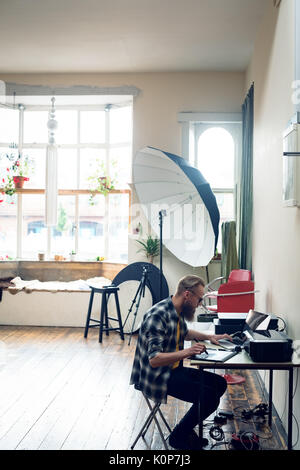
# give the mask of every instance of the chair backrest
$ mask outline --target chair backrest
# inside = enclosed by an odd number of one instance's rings
[[[236,269],[231,271],[229,276],[228,278],[228,282],[239,281],[251,281],[251,271],[243,269]]]
[[[239,313],[247,312],[251,309],[254,309],[254,283],[251,281],[232,281],[221,285],[218,291],[217,304],[217,311],[220,312],[241,312]],[[222,294],[234,294],[236,293],[244,293],[246,294],[234,295],[227,295],[222,298]]]

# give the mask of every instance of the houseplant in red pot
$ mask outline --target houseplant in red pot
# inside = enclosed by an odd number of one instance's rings
[[[13,145],[11,146],[12,150],[11,153],[7,153],[1,156],[1,160],[5,157],[8,161],[5,174],[3,175],[2,180],[4,184],[5,190],[4,192],[9,195],[13,194],[15,189],[23,188],[24,182],[29,180],[29,174],[33,172],[34,168],[34,163],[32,159],[27,155],[22,155],[24,154],[15,151],[16,147]]]
[[[33,171],[33,164],[32,160],[26,155],[26,157],[19,153],[17,157],[13,162],[11,167],[11,171],[14,184],[16,189],[18,189],[23,188],[24,184],[24,182],[29,181],[29,177],[28,177],[31,171]]]

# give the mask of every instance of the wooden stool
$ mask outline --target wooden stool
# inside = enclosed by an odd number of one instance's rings
[[[100,288],[96,288],[91,286],[90,285],[91,291],[88,310],[84,335],[85,339],[87,337],[89,328],[99,327],[99,342],[102,342],[103,331],[105,331],[107,336],[109,335],[109,331],[116,330],[120,332],[121,339],[124,340],[124,336],[118,296],[118,292],[119,288],[115,286],[109,286]],[[92,307],[95,293],[99,293],[102,294],[101,308],[100,315],[100,321],[95,319],[91,318]],[[115,318],[108,317],[108,309],[107,305],[110,294],[114,294],[117,313],[117,319]],[[115,321],[119,322],[119,326],[115,328],[109,327],[108,320]],[[91,321],[95,322],[95,325],[90,325]]]

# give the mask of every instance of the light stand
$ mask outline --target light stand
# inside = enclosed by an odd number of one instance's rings
[[[132,323],[130,335],[128,345],[130,345],[131,340],[133,333],[137,315],[140,304],[141,298],[145,296],[145,288],[148,281],[149,284],[148,277],[148,273],[149,269],[147,266],[143,266],[142,277],[135,295],[130,307],[126,318],[123,325],[123,329],[132,310],[135,303],[136,303],[136,308],[134,314],[133,323]]]
[[[162,256],[163,246],[162,242],[163,232],[163,216],[166,216],[166,210],[160,210],[159,213],[159,218],[160,236],[160,287],[159,292],[160,296],[160,300],[162,300],[162,283],[163,277],[162,260]]]

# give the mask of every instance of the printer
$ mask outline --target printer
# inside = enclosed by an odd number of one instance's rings
[[[234,333],[238,331],[243,331],[247,317],[249,312],[240,312],[242,313],[235,312],[229,313],[231,312],[220,312],[217,314],[217,318],[213,319],[215,334],[223,334],[225,333],[230,334]],[[269,321],[268,328],[274,330],[278,329],[278,317],[273,314],[269,314]]]
[[[286,333],[278,331],[278,319],[275,315],[260,312],[250,309],[248,313],[218,313],[218,321],[214,321],[216,333],[221,333],[220,325],[223,333],[237,333],[243,343],[244,348],[248,353],[254,362],[290,362],[293,352],[292,345],[293,341],[287,337]]]
[[[287,362],[291,361],[293,351],[292,346],[293,341],[287,337],[286,333],[274,330],[260,331],[262,332],[247,330],[244,332],[246,339],[244,343],[244,347],[254,362]]]

